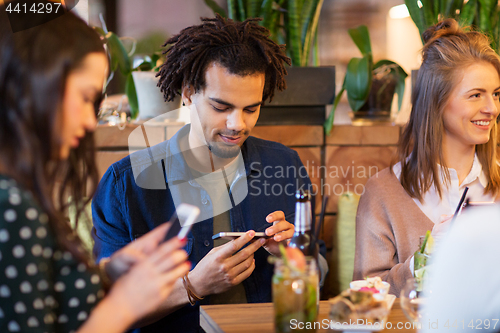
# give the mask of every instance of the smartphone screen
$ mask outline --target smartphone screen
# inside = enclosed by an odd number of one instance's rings
[[[195,223],[200,211],[198,207],[182,203],[184,204],[179,205],[174,213],[170,219],[171,226],[165,236],[164,241],[166,241],[176,236],[182,239],[186,237],[191,229],[193,224]]]

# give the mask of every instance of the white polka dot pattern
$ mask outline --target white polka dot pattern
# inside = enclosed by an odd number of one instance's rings
[[[10,195],[9,198],[9,203],[13,205],[19,205],[21,203],[21,199],[20,195],[15,193],[15,194]]]
[[[37,289],[41,291],[43,291],[48,289],[48,284],[46,280],[41,280],[39,281],[38,281],[37,285]]]
[[[74,297],[69,300],[68,305],[70,307],[78,307],[80,304],[79,300],[75,297]]]
[[[22,281],[20,285],[20,291],[23,293],[31,293],[32,289],[32,288],[31,284],[27,281]]]
[[[26,273],[31,276],[37,274],[38,270],[36,265],[33,263],[31,263],[26,266]]]
[[[89,315],[98,302],[104,295],[97,269],[77,261],[70,252],[60,247],[54,235],[48,216],[39,209],[31,194],[15,187],[15,182],[0,175],[0,316],[1,320],[0,331],[13,332],[76,332]]]
[[[21,245],[17,245],[13,248],[12,252],[14,257],[17,258],[22,258],[25,254],[25,250],[23,246]]]
[[[9,239],[9,234],[7,230],[5,229],[1,229],[0,232],[0,242],[4,243],[8,241]]]
[[[10,279],[13,279],[17,277],[17,270],[15,266],[11,265],[7,267],[6,266],[5,273],[6,277]]]
[[[14,306],[14,311],[17,313],[26,313],[26,307],[24,303],[22,302],[17,302]]]
[[[11,294],[9,286],[3,285],[1,286],[0,287],[0,297],[5,298],[10,297]]]
[[[55,237],[48,216],[40,210],[30,194],[16,187],[14,181],[6,179],[0,173],[0,310],[1,332],[76,332],[83,322],[88,319],[89,314],[104,295],[96,268],[90,268],[85,264],[77,261],[70,252],[60,247]]]
[[[18,332],[20,331],[20,327],[18,323],[14,321],[10,321],[8,324],[8,328],[9,332]]]
[[[78,289],[83,289],[85,286],[86,285],[84,280],[80,278],[75,281],[75,288]]]
[[[39,298],[38,298],[33,301],[33,308],[39,310],[44,308],[44,304],[42,300]]]
[[[21,228],[19,233],[21,238],[21,239],[26,240],[30,238],[32,234],[32,232],[30,228],[26,226]]]
[[[30,220],[35,220],[37,218],[38,214],[35,208],[29,208],[28,210],[27,208],[25,215],[26,213],[26,218],[28,218]]]
[[[4,212],[4,218],[6,222],[14,222],[16,220],[17,216],[16,211],[12,209],[9,209]]]
[[[28,327],[38,327],[39,325],[39,324],[38,320],[34,317],[33,316],[29,318],[28,319],[27,323]]]

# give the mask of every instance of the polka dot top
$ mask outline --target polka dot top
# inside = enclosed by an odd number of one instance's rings
[[[10,178],[0,175],[0,332],[74,332],[88,317],[90,312],[104,295],[98,272],[95,268],[88,268],[85,264],[77,262],[70,253],[60,248],[48,222],[48,218],[33,199],[32,194],[17,187],[15,181]]]

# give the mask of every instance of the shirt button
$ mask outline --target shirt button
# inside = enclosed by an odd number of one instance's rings
[[[205,240],[204,243],[204,244],[207,248],[210,244],[210,241],[209,240]]]
[[[208,204],[208,200],[206,199],[202,199],[202,203],[203,205],[207,205]]]

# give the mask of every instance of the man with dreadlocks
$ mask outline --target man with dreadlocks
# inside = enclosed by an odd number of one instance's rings
[[[284,55],[284,49],[268,38],[268,30],[256,24],[257,19],[235,22],[218,16],[213,19],[203,19],[202,24],[186,28],[165,43],[173,45],[166,51],[167,58],[159,74],[159,85],[167,102],[180,93],[185,106],[190,108],[191,124],[185,126],[169,140],[132,155],[112,165],[102,179],[93,202],[95,253],[98,260],[109,257],[115,251],[156,226],[169,220],[179,203],[184,202],[196,205],[201,209],[201,214],[188,237],[186,249],[194,268],[177,284],[168,300],[148,322],[138,323],[138,326],[149,324],[140,330],[150,332],[190,332],[199,330],[199,304],[258,302],[270,302],[273,267],[266,261],[269,254],[280,256],[278,244],[291,238],[294,232],[293,219],[295,208],[295,191],[300,188],[309,188],[311,183],[296,152],[280,144],[248,136],[258,120],[261,105],[272,98],[275,90],[285,90],[285,63],[290,64],[290,59]],[[225,244],[220,240],[212,241],[212,235],[222,231],[244,231],[243,235]],[[293,168],[295,172],[275,176],[274,171],[285,168]],[[264,230],[269,239],[254,239],[255,232]],[[327,270],[326,261],[320,255],[323,277]],[[281,189],[282,194],[274,195],[276,189]]]

